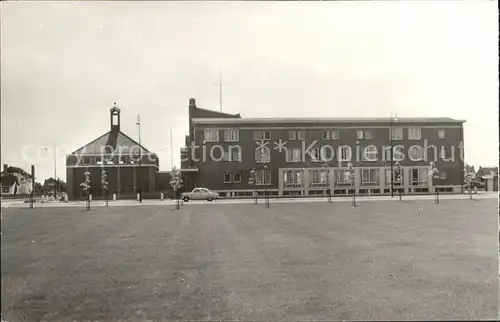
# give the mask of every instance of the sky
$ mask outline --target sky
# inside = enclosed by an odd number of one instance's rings
[[[109,110],[115,101],[121,109],[121,130],[137,140],[137,114],[141,119],[141,144],[160,155],[160,170],[169,170],[171,166],[170,128],[172,132],[174,166],[180,166],[180,148],[188,131],[188,101],[192,96],[200,107],[219,111],[219,75],[223,75],[223,112],[241,113],[242,117],[388,117],[392,114],[401,117],[450,117],[467,121],[464,125],[465,162],[478,166],[498,166],[498,1],[352,2],[93,2],[1,2],[1,162],[29,170],[32,163],[36,165],[37,181],[54,175],[53,145],[57,146],[56,167],[58,177],[65,179],[65,156],[109,130]]]

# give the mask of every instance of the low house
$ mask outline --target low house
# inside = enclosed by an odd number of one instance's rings
[[[1,187],[1,196],[31,195],[32,190],[32,176],[21,168],[10,166],[10,167],[6,164],[3,165],[3,170],[0,175]]]
[[[498,191],[498,167],[480,167],[478,170],[476,175],[479,180],[485,184],[485,190],[488,191]]]

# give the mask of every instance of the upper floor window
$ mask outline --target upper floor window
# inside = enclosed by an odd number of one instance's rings
[[[372,130],[356,130],[356,138],[359,139],[372,139],[373,137]]]
[[[303,130],[301,130],[297,132],[297,136],[299,140],[305,140],[305,131]]]
[[[231,173],[224,173],[224,183],[231,183]]]
[[[365,147],[362,152],[362,161],[366,161],[373,162],[377,161],[378,151],[375,145],[370,145],[366,147]]]
[[[219,140],[219,133],[218,129],[205,129],[204,132],[204,140],[207,142],[218,142]]]
[[[438,138],[443,139],[445,138],[446,134],[445,129],[439,129],[438,132]]]
[[[411,146],[408,151],[409,157],[411,161],[419,161],[423,160],[423,148],[418,146]]]
[[[348,146],[341,146],[339,152],[340,156],[342,161],[350,161],[352,157],[352,151],[350,147]]]
[[[291,140],[304,140],[305,138],[305,131],[303,130],[299,130],[301,131],[288,131],[288,139]]]
[[[269,163],[271,159],[271,152],[269,148],[267,147],[263,147],[255,150],[255,162],[258,163]]]
[[[364,134],[363,130],[356,130],[356,138],[358,139],[362,139],[364,138]]]
[[[271,132],[269,131],[255,131],[254,134],[254,140],[270,140],[271,138]]]
[[[371,139],[373,138],[373,134],[372,130],[364,130],[364,133],[365,139]]]
[[[235,142],[239,141],[239,129],[225,129],[224,132],[224,141],[229,142]]]
[[[315,149],[311,149],[310,152],[311,161],[314,162],[320,162],[322,161],[321,150],[320,148],[313,148]]]
[[[421,138],[421,128],[408,128],[408,139],[411,140],[420,140]]]
[[[391,139],[394,140],[402,140],[403,138],[403,128],[399,127],[394,127],[396,128],[391,128]]]
[[[301,149],[299,148],[289,148],[286,152],[286,162],[301,162]]]
[[[334,140],[339,140],[339,131],[335,130],[333,131],[331,131],[331,139]]]
[[[288,131],[288,139],[291,140],[296,140],[296,131]]]

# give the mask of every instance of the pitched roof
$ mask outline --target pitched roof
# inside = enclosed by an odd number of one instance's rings
[[[17,174],[21,175],[27,178],[31,178],[32,177],[30,173],[27,172],[21,168],[13,166],[8,166],[10,167],[7,167],[6,171],[2,171],[1,174],[2,175]]]
[[[498,167],[480,167],[477,172],[476,175],[478,177],[482,177],[486,175],[491,175],[489,174],[493,173],[497,175],[498,175]]]
[[[109,131],[96,139],[90,142],[84,146],[71,153],[74,154],[82,155],[89,154],[99,154],[104,152],[109,153],[123,154],[127,154],[131,152],[139,153],[139,148],[141,151],[141,153],[152,153],[145,148],[127,135],[120,131]]]

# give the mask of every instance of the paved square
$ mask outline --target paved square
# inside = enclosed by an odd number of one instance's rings
[[[170,206],[140,206],[96,208],[89,212],[79,208],[2,209],[2,314],[4,320],[104,320],[114,318],[141,320],[150,319],[274,320],[405,319],[496,319],[498,314],[498,219],[497,200],[442,200],[439,206],[430,200],[365,202],[353,209],[349,203],[289,203],[271,204],[271,209],[252,204],[203,205],[187,204],[179,211],[172,211]]]

